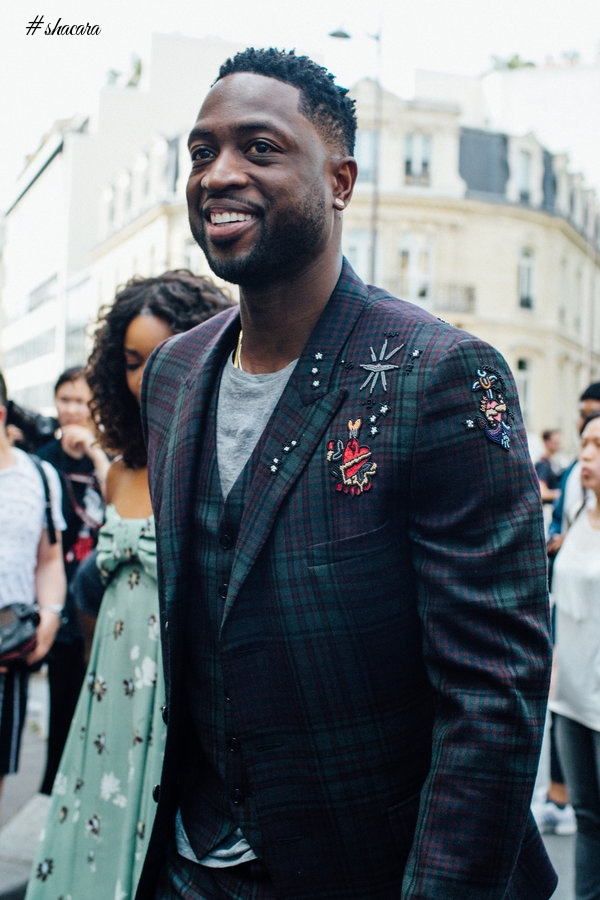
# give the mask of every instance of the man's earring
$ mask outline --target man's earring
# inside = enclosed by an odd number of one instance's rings
[[[345,208],[345,204],[343,200],[341,198],[337,197],[336,197],[333,202],[335,207],[340,210],[342,210]]]

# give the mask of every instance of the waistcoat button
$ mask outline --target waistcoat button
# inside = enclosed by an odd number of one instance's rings
[[[231,792],[231,800],[234,805],[240,805],[245,798],[244,792],[239,788],[234,788]]]
[[[233,548],[234,540],[231,534],[225,532],[220,535],[220,544],[222,548],[227,550]]]
[[[228,747],[230,752],[236,753],[241,750],[241,744],[238,738],[233,737],[229,740]]]

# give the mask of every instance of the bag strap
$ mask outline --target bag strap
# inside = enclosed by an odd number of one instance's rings
[[[85,525],[92,534],[98,531],[102,523],[91,516],[88,513],[78,502],[73,489],[73,483],[77,483],[84,484],[99,490],[97,478],[94,476],[82,474],[73,474],[63,473],[62,482],[66,489],[71,504],[80,521]]]
[[[52,510],[51,495],[48,480],[40,459],[33,454],[29,454],[29,457],[37,469],[41,478],[43,486],[45,499],[45,509],[46,523],[49,541],[51,545],[57,543],[57,537],[52,515]]]

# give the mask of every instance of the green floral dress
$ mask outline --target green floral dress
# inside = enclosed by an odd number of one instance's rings
[[[110,504],[98,541],[98,566],[109,580],[99,612],[88,669],[52,793],[48,815],[40,842],[26,896],[27,900],[130,900],[135,892],[155,814],[153,788],[160,779],[166,729],[161,716],[165,698],[159,630],[154,519],[122,519]]]

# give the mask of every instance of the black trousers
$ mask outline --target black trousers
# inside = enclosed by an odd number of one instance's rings
[[[43,794],[50,794],[74,713],[86,670],[84,655],[83,639],[79,639],[69,642],[55,642],[47,659],[49,691],[49,711],[47,753],[46,767],[40,790]]]

